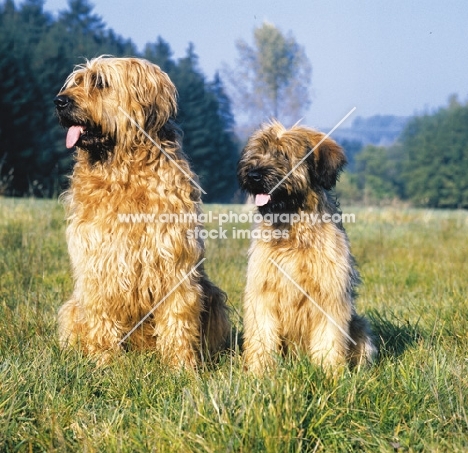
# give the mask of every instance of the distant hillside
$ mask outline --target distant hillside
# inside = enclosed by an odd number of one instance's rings
[[[380,146],[388,146],[394,143],[397,139],[410,118],[410,117],[395,116],[389,115],[378,115],[367,118],[358,117],[354,120],[350,128],[338,128],[331,136],[339,142],[359,142],[364,146],[370,144]]]

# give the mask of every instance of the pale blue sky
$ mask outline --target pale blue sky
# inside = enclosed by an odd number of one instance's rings
[[[313,102],[303,123],[317,127],[332,127],[355,106],[356,110],[347,123],[357,116],[370,116],[378,114],[410,115],[432,110],[446,104],[450,94],[457,93],[462,101],[468,101],[468,2],[464,0],[215,0],[94,0],[95,12],[101,16],[106,24],[123,37],[132,39],[141,50],[146,42],[154,42],[159,35],[170,44],[176,58],[183,56],[189,42],[193,42],[203,71],[209,78],[225,63],[234,66],[237,55],[234,42],[241,37],[251,43],[253,30],[267,20],[285,32],[290,31],[304,48],[313,68],[312,79]],[[45,9],[51,12],[66,8],[67,0],[46,0]]]

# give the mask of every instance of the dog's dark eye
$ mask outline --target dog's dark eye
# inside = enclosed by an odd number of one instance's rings
[[[103,78],[99,75],[95,75],[94,77],[93,75],[93,86],[98,89],[101,90],[107,87],[107,85]]]
[[[289,162],[290,159],[287,153],[286,153],[282,150],[278,148],[276,148],[272,151],[272,155],[276,158],[274,159],[284,160],[288,162]]]

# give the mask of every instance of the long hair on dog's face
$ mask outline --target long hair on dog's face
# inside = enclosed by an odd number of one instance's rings
[[[177,93],[175,87],[167,75],[156,65],[142,59],[99,57],[76,67],[67,79],[64,86],[55,99],[56,109],[61,125],[68,128],[67,147],[76,146],[89,152],[97,158],[102,158],[117,148],[128,151],[148,141],[147,135],[158,141],[166,138],[175,139],[175,126],[165,127],[177,113]]]
[[[308,194],[332,189],[335,185],[339,174],[346,163],[346,158],[342,149],[334,141],[323,134],[312,129],[296,125],[291,128],[287,129],[277,121],[273,121],[254,133],[249,139],[242,153],[238,166],[238,177],[241,188],[245,191],[255,196],[255,201],[261,214],[276,212],[292,212],[309,207],[307,201]]]

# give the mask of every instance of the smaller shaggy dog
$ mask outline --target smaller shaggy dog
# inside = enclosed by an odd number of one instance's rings
[[[99,57],[75,69],[54,101],[61,126],[68,128],[66,143],[67,148],[76,147],[76,160],[69,189],[63,196],[68,216],[67,238],[75,283],[73,295],[60,309],[58,317],[61,346],[79,345],[84,352],[105,361],[109,355],[123,348],[153,349],[159,351],[163,359],[175,367],[195,367],[202,354],[213,354],[224,345],[230,329],[225,294],[208,279],[203,270],[204,245],[189,233],[197,227],[201,207],[199,187],[181,149],[179,131],[173,121],[176,111],[176,89],[167,75],[157,66],[143,59]],[[155,218],[172,213],[182,216],[183,221],[172,223],[161,221],[142,222],[122,221],[127,214],[149,213]]]
[[[371,362],[376,354],[367,321],[356,314],[354,302],[358,275],[336,203],[328,191],[335,186],[340,169],[347,163],[342,149],[332,140],[321,133],[305,127],[295,126],[288,130],[277,122],[272,122],[253,134],[244,149],[238,166],[238,177],[243,190],[255,196],[256,205],[263,219],[252,233],[254,239],[250,248],[244,303],[244,346],[246,367],[259,375],[273,364],[276,356],[289,350],[296,353],[305,353],[316,363],[332,369],[344,364],[358,365]]]

